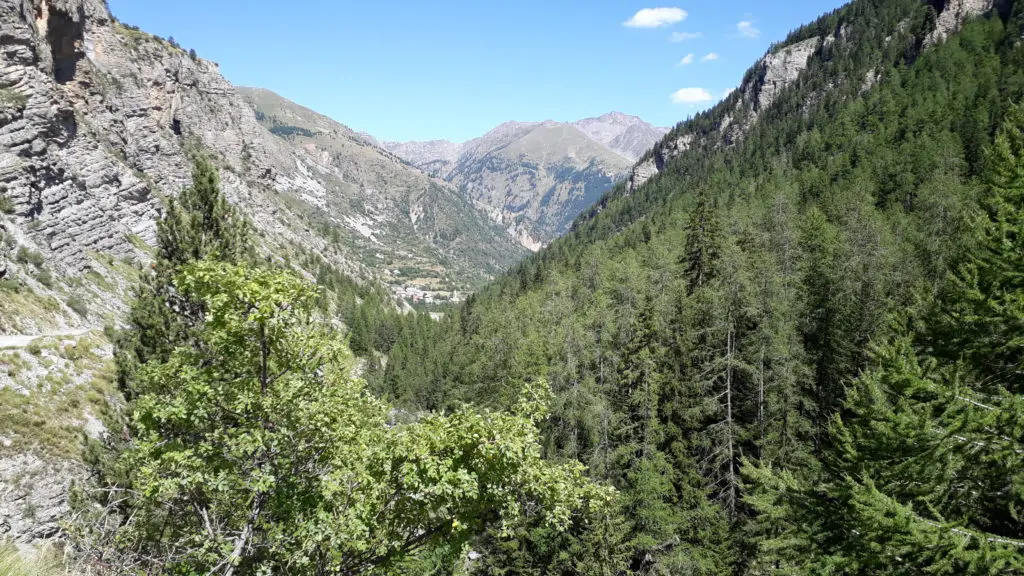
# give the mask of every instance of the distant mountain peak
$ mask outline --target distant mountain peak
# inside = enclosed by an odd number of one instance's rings
[[[583,122],[587,120],[610,120],[624,122],[632,122],[637,121],[642,122],[641,118],[637,116],[628,114],[618,111],[610,111],[594,118],[585,119],[577,122]]]
[[[443,140],[415,142],[384,142],[385,148],[431,175],[447,180],[458,187],[467,198],[486,209],[493,220],[505,227],[508,233],[525,247],[536,250],[565,231],[573,219],[622,178],[634,161],[668,131],[652,126],[638,117],[613,110],[598,117],[567,123],[550,120],[528,122],[510,121],[500,124],[479,137],[459,144]]]
[[[668,132],[667,128],[656,127],[645,122],[641,118],[616,111],[612,111],[596,117],[583,119],[575,122],[572,125],[603,145],[623,156],[633,161],[637,160],[650,148]]]

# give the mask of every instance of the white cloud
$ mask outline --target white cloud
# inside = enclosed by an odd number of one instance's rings
[[[760,30],[754,27],[753,22],[748,20],[740,21],[736,26],[740,36],[751,38],[757,38],[760,34]]]
[[[683,57],[678,64],[680,66],[685,66],[693,63],[695,57],[693,53],[690,53]]]
[[[716,53],[712,52],[707,54],[701,58],[701,62],[706,62],[718,60],[721,57]]]
[[[696,104],[713,100],[713,96],[705,88],[684,88],[674,92],[671,96],[672,102],[679,104]]]
[[[667,26],[683,21],[688,15],[686,11],[680,8],[674,7],[663,7],[659,8],[649,8],[641,9],[628,20],[623,23],[624,26],[638,28],[655,28]]]
[[[704,35],[698,32],[697,33],[689,32],[673,32],[670,37],[670,41],[677,43],[700,38]]]
[[[735,86],[734,88],[730,88],[724,91],[722,95],[722,99],[726,99],[736,90]]]

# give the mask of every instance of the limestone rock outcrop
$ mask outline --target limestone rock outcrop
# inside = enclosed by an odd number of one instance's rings
[[[926,44],[930,45],[943,40],[951,33],[960,28],[966,20],[972,17],[986,13],[993,9],[996,4],[996,0],[947,0],[936,20],[936,27],[926,40]]]
[[[0,192],[14,213],[0,217],[6,235],[22,247],[43,254],[47,267],[60,279],[78,278],[97,267],[97,257],[145,261],[165,197],[173,197],[191,182],[192,154],[203,153],[219,165],[224,192],[255,224],[266,252],[283,256],[296,245],[319,253],[341,271],[360,278],[381,278],[387,274],[386,260],[401,259],[403,265],[434,269],[449,263],[453,285],[465,290],[509,266],[522,251],[470,203],[459,198],[456,190],[434,181],[364,138],[359,151],[348,147],[333,158],[322,148],[310,148],[262,125],[249,101],[221,75],[217,64],[114,19],[103,0],[0,0]],[[408,215],[418,209],[439,217],[416,223]],[[474,222],[460,228],[460,238],[441,222]],[[409,185],[392,188],[386,185],[396,173]],[[0,245],[0,262],[10,261],[10,254]],[[462,248],[467,241],[478,245],[474,252]],[[404,221],[405,225],[388,228],[388,222]],[[378,231],[368,238],[367,226]]]

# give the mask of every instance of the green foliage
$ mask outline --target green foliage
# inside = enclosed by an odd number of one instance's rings
[[[161,224],[158,263],[133,312],[125,375],[134,396],[136,441],[120,465],[140,495],[123,538],[126,553],[183,572],[367,572],[518,574],[901,574],[1016,573],[1022,567],[1022,393],[1024,113],[1008,104],[1024,98],[1024,4],[1017,2],[929,48],[941,2],[858,0],[792,33],[786,43],[825,36],[797,83],[778,94],[736,140],[737,121],[750,111],[741,94],[677,127],[649,155],[684,136],[695,136],[690,147],[638,190],[614,189],[565,236],[435,322],[423,314],[400,315],[385,292],[353,284],[318,254],[303,250],[296,258],[324,289],[318,294],[286,274],[223,264],[243,260],[244,234],[201,165],[192,190]],[[367,386],[350,375],[351,355],[318,321],[318,313],[341,315],[352,350],[366,358]],[[619,490],[615,503],[587,507],[607,494],[583,480],[581,468],[548,463],[583,461],[590,476]],[[462,223],[445,223],[441,212],[424,215],[452,243],[464,237]],[[529,395],[538,380],[550,382],[550,402]],[[484,556],[466,565],[461,561],[469,543]],[[283,134],[303,134],[262,115]],[[405,410],[393,413],[368,388]]]
[[[41,268],[45,263],[45,259],[41,253],[29,249],[25,247],[20,247],[16,254],[16,259],[19,263],[26,264],[30,264],[37,268]]]
[[[132,395],[134,371],[148,360],[165,360],[174,348],[188,341],[191,332],[205,315],[201,303],[191,302],[173,289],[173,279],[182,266],[208,257],[229,263],[251,258],[250,231],[248,223],[231,207],[221,193],[217,171],[207,160],[197,156],[194,166],[192,186],[182,191],[178,198],[169,200],[163,217],[157,224],[157,251],[151,273],[145,276],[137,289],[134,302],[128,316],[128,328],[121,332],[116,342],[116,355],[119,383],[128,397]]]
[[[65,573],[64,569],[56,562],[51,559],[48,554],[43,551],[38,552],[39,557],[31,560],[22,556],[16,547],[7,545],[0,545],[0,576],[57,576]]]
[[[52,288],[54,284],[53,274],[47,269],[44,268],[39,270],[36,279],[43,285],[49,288]]]
[[[130,552],[155,569],[170,571],[311,574],[330,572],[354,574],[382,571],[431,544],[443,542],[457,547],[490,523],[515,524],[525,508],[542,511],[545,526],[563,531],[577,510],[599,510],[609,502],[613,493],[584,479],[579,465],[545,463],[539,450],[537,425],[547,414],[545,388],[528,388],[513,414],[462,409],[448,416],[428,415],[413,423],[388,426],[388,407],[367,394],[364,383],[351,376],[352,354],[325,331],[314,313],[316,295],[310,286],[290,275],[206,261],[185,267],[175,282],[181,292],[204,306],[208,320],[197,330],[194,345],[175,349],[165,362],[150,361],[139,370],[133,423],[135,440],[120,462],[140,498],[132,503],[134,513],[121,537]]]
[[[965,262],[956,270],[945,297],[947,305],[939,308],[937,317],[931,320],[931,343],[942,355],[955,358],[960,357],[970,365],[984,367],[1012,384],[1014,392],[1024,392],[1024,378],[1020,369],[1024,345],[1024,261],[1024,176],[1024,111],[1015,105],[1010,111],[987,156],[987,193],[983,202],[985,211],[979,216],[977,241]]]
[[[802,476],[750,463],[747,471],[753,486],[749,504],[769,520],[773,530],[761,543],[763,561],[796,573],[827,568],[836,573],[906,574],[907,566],[926,567],[933,574],[1016,573],[1024,569],[1024,527],[1019,512],[1024,506],[1024,403],[1019,380],[1021,356],[1017,342],[1024,324],[1024,285],[1017,279],[1024,264],[1020,215],[1024,209],[1019,168],[1024,116],[1014,107],[1001,128],[986,162],[987,215],[978,222],[975,239],[978,247],[957,270],[922,321],[898,326],[893,336],[875,348],[872,368],[852,383],[841,417],[835,416],[829,430],[830,446],[822,473]]]
[[[14,213],[15,208],[13,202],[2,192],[0,192],[0,213],[9,215]]]
[[[0,107],[5,107],[9,106],[19,110],[23,110],[27,103],[28,97],[10,88],[0,89]]]
[[[312,138],[315,134],[306,128],[288,125],[281,125],[273,125],[270,129],[271,133],[279,136],[286,137],[299,135],[308,138]]]
[[[873,428],[843,440],[835,417],[865,413],[864,427],[889,412],[867,412],[857,399],[877,396],[859,390],[882,353],[871,354],[872,343],[889,339],[892,318],[907,314],[933,330],[915,329],[915,345],[966,367],[922,376],[939,389],[975,388],[980,403],[992,407],[1020,376],[1019,247],[1019,177],[1024,138],[1012,127],[1003,128],[991,152],[986,152],[1002,119],[1020,114],[1007,105],[1024,97],[1024,48],[1019,41],[1022,19],[980,18],[932,49],[924,44],[935,25],[935,9],[920,2],[860,0],[792,33],[787,42],[833,35],[812,57],[800,80],[758,113],[740,141],[721,125],[745,109],[740,94],[672,130],[663,143],[694,134],[692,145],[638,190],[614,189],[565,236],[485,288],[435,326],[400,332],[388,360],[381,388],[401,406],[443,408],[473,402],[494,407],[508,406],[521,383],[543,376],[556,392],[544,445],[550,457],[585,461],[592,476],[612,483],[623,496],[615,541],[626,542],[628,571],[639,573],[870,573],[896,569],[894,557],[909,558],[902,572],[1015,568],[1008,546],[988,538],[1022,539],[1002,516],[943,507],[956,499],[950,478],[964,477],[997,495],[1011,493],[1013,472],[986,455],[991,481],[948,462],[936,466],[927,488],[938,496],[916,500],[899,490],[915,490],[913,467],[925,456],[908,451],[906,468],[890,477],[862,477],[866,460],[838,465],[836,447],[864,458]],[[487,573],[543,571],[541,561],[565,570],[564,550],[601,549],[585,537],[565,541],[563,552],[544,551],[538,534],[525,529],[513,542],[493,542]],[[908,423],[875,437],[878,458],[898,451],[900,440],[931,438]],[[928,405],[946,415],[942,430],[957,430],[955,402],[943,396]],[[953,553],[956,530],[987,535]],[[987,425],[1019,442],[1013,418]],[[928,312],[933,295],[947,294],[944,307]],[[868,90],[863,79],[870,74],[878,81]],[[893,541],[892,554],[874,544]],[[1007,494],[1003,510],[1018,508]],[[875,539],[850,537],[859,530]]]
[[[67,298],[66,303],[70,309],[83,318],[88,317],[88,305],[85,299],[80,294],[73,294]]]

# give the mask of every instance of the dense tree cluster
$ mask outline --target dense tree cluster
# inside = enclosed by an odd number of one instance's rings
[[[717,126],[739,96],[675,129],[709,136],[632,194],[614,190],[567,235],[484,290],[443,321],[401,330],[385,369],[369,377],[407,408],[452,409],[466,402],[498,407],[510,405],[522,383],[544,376],[556,392],[543,440],[549,459],[578,459],[621,492],[617,513],[600,525],[555,536],[527,522],[513,537],[492,534],[480,539],[485,558],[472,569],[486,574],[961,573],[1009,573],[1022,570],[1021,479],[1022,430],[1021,343],[1024,337],[1022,211],[1024,207],[1024,116],[1012,105],[1024,97],[1023,3],[974,21],[936,47],[924,41],[935,27],[936,7],[915,1],[859,0],[793,33],[788,41],[827,35],[799,83],[764,110],[743,140],[724,147]]]
[[[401,314],[384,291],[348,280],[314,251],[303,251],[295,267],[315,277],[319,290],[248,253],[248,227],[221,198],[213,168],[200,161],[193,186],[171,205],[159,228],[159,252],[118,343],[119,376],[132,408],[130,435],[107,471],[119,524],[114,547],[126,566],[158,573],[433,574],[1006,574],[1024,571],[1024,124],[1024,1],[1009,2],[935,46],[928,43],[942,3],[907,0],[858,0],[792,33],[786,43],[825,36],[797,85],[780,93],[740,140],[727,142],[720,126],[742,95],[675,128],[668,138],[698,133],[697,143],[638,191],[613,190],[565,236],[436,321],[424,313]],[[365,382],[353,375],[353,352],[364,359]]]
[[[449,568],[464,554],[464,544],[487,528],[510,532],[526,514],[556,535],[587,519],[598,519],[613,500],[615,492],[586,478],[579,462],[552,463],[542,458],[539,427],[547,414],[551,391],[541,379],[522,387],[516,405],[504,412],[464,408],[449,414],[417,414],[401,420],[354,373],[355,360],[341,331],[326,313],[357,311],[376,303],[385,319],[395,314],[365,291],[322,266],[315,269],[331,296],[285,267],[256,262],[249,251],[248,225],[224,199],[212,164],[197,159],[192,187],[170,202],[158,228],[158,250],[152,269],[139,288],[126,328],[116,338],[120,383],[130,403],[125,436],[97,466],[104,479],[75,530],[92,565],[113,573],[182,574],[343,574],[388,573],[408,565],[444,560]],[[349,329],[350,338],[366,339],[366,350],[377,344],[365,327]]]

